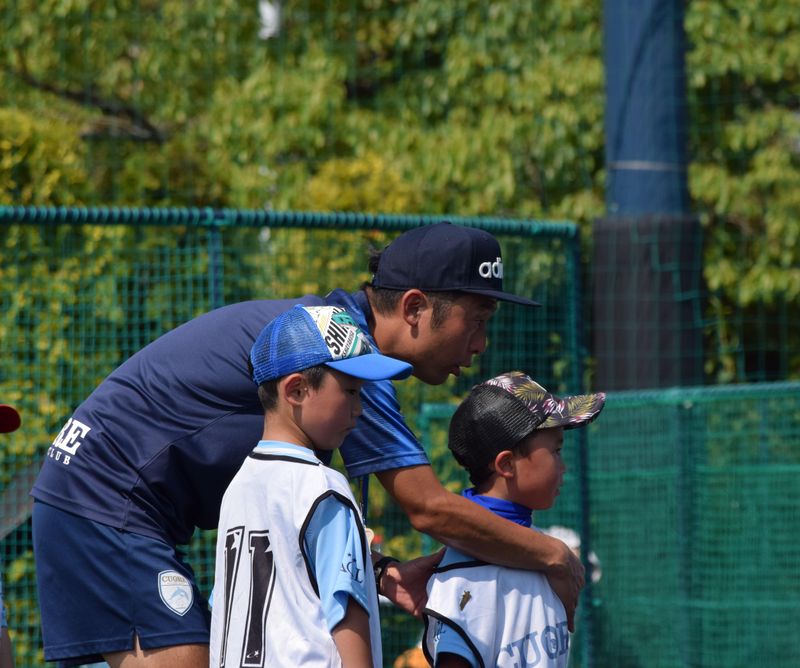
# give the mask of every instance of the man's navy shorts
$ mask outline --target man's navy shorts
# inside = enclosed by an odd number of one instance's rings
[[[210,616],[207,602],[196,586],[193,572],[173,546],[153,538],[116,529],[60,510],[50,505],[36,501],[33,512],[33,536],[45,658],[69,666],[100,661],[103,653],[133,650],[135,634],[142,650],[185,644],[208,643]]]

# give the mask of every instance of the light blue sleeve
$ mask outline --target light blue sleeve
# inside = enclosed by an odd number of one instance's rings
[[[451,653],[460,656],[470,663],[473,668],[477,668],[478,664],[477,660],[472,651],[460,635],[454,630],[442,622],[437,620],[436,622],[436,631],[434,643],[434,659],[438,658],[442,653]]]
[[[369,613],[375,609],[369,602],[365,578],[372,577],[371,562],[368,567],[365,563],[364,547],[359,529],[361,523],[354,510],[334,496],[329,496],[318,505],[309,521],[303,538],[311,569],[315,576],[324,613],[330,632],[343,619],[350,596]]]

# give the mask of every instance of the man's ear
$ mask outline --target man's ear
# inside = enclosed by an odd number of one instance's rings
[[[411,289],[404,292],[400,300],[400,305],[402,317],[409,325],[414,326],[418,325],[423,311],[429,306],[429,302],[424,292],[418,289]]]
[[[515,474],[514,455],[512,451],[508,450],[504,450],[497,454],[493,462],[493,468],[496,474],[507,479],[513,478]]]
[[[305,377],[300,373],[293,373],[281,380],[280,387],[280,391],[284,399],[291,405],[299,405],[307,395],[308,389],[308,383]]]

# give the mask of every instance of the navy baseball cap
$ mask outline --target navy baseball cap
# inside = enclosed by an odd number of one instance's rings
[[[499,300],[530,306],[541,306],[530,299],[503,291],[503,266],[499,242],[494,236],[484,230],[443,222],[410,230],[393,240],[382,252],[377,270],[372,279],[372,285],[377,288],[405,290],[416,288],[425,291],[458,291],[483,295]]]
[[[17,430],[21,424],[21,419],[17,410],[10,405],[0,404],[0,433],[9,433]]]
[[[344,308],[329,306],[308,306],[296,305],[267,324],[257,338],[251,350],[250,357],[253,368],[253,380],[258,385],[266,381],[272,380],[322,364],[354,377],[365,380],[403,379],[409,376],[413,369],[411,365],[398,359],[375,352],[364,333]]]

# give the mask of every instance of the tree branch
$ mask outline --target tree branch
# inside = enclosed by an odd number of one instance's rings
[[[39,90],[53,94],[63,99],[69,100],[86,107],[92,107],[101,111],[104,115],[126,120],[132,126],[125,131],[139,141],[153,141],[162,145],[166,140],[166,135],[157,127],[139,110],[131,106],[103,98],[89,90],[76,91],[40,80],[29,74],[24,68],[19,71],[8,71],[28,85]]]

